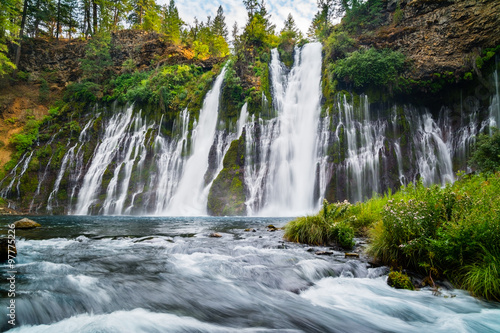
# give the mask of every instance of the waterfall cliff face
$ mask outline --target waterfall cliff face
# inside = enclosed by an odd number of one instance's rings
[[[244,104],[237,119],[224,119],[220,110],[221,93],[224,88],[225,67],[221,72],[206,95],[202,109],[196,114],[185,109],[172,119],[164,120],[164,114],[145,111],[133,105],[91,109],[80,125],[82,129],[78,135],[59,139],[60,131],[54,134],[37,148],[22,155],[0,184],[0,195],[14,204],[19,201],[33,213],[103,214],[108,215],[137,214],[168,215],[244,214],[266,216],[291,216],[315,213],[323,200],[356,202],[418,180],[427,185],[453,183],[456,170],[467,170],[467,161],[477,135],[500,123],[500,105],[498,71],[493,72],[488,97],[461,96],[456,105],[430,108],[401,103],[371,102],[368,96],[342,92],[337,95],[334,104],[327,108],[321,105],[321,44],[311,43],[295,50],[293,67],[288,69],[280,60],[277,50],[272,50],[269,71],[272,102],[263,95],[262,112],[250,111],[248,104]],[[209,201],[224,196],[221,204]]]

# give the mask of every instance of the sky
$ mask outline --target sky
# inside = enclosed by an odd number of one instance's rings
[[[222,5],[226,19],[226,23],[230,34],[234,23],[236,21],[240,30],[246,23],[248,18],[246,10],[242,0],[175,0],[181,18],[188,24],[192,24],[195,16],[200,21],[206,21],[207,16],[215,17],[219,5]],[[289,13],[291,13],[299,29],[306,35],[312,19],[317,11],[316,0],[266,0],[266,7],[271,15],[271,20],[276,26],[277,33],[283,28],[283,24]],[[167,4],[170,0],[160,0],[156,3],[163,4]]]

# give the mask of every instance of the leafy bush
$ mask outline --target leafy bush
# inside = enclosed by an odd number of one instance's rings
[[[39,131],[39,127],[41,122],[34,119],[29,119],[24,127],[22,132],[18,134],[13,135],[9,141],[16,147],[16,150],[20,153],[22,153],[29,149],[38,136]]]
[[[404,188],[389,200],[382,213],[382,221],[376,224],[371,231],[372,239],[368,252],[387,264],[395,263],[430,275],[447,277],[457,285],[468,290],[473,294],[492,299],[500,299],[499,261],[500,243],[500,173],[488,176],[478,175],[463,177],[454,184],[443,188],[436,186],[425,188],[421,183]]]
[[[483,134],[479,136],[476,145],[474,152],[472,154],[470,161],[470,165],[478,171],[481,172],[494,172],[500,170],[500,130],[496,129],[492,129],[492,135],[490,136]]]
[[[385,85],[395,81],[399,73],[403,68],[405,56],[399,52],[388,49],[378,50],[371,48],[369,49],[356,51],[350,54],[347,58],[338,60],[333,69],[334,75],[339,79],[349,83],[353,83],[355,87],[361,87],[369,85]]]

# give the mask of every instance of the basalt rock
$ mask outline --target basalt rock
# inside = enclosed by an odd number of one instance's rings
[[[430,79],[434,73],[453,72],[457,77],[475,68],[475,60],[483,48],[491,48],[500,44],[500,2],[496,0],[467,0],[461,1],[439,0],[414,0],[410,1],[399,1],[400,11],[402,18],[396,23],[394,17],[398,1],[387,1],[387,11],[390,12],[388,24],[371,34],[366,34],[360,37],[359,43],[365,47],[390,48],[404,53],[411,64],[411,70],[405,74],[415,80]]]

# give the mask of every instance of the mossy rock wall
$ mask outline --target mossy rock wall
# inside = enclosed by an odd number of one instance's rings
[[[242,216],[246,215],[246,208],[245,201],[246,201],[244,176],[245,152],[245,134],[243,133],[239,139],[232,142],[230,147],[223,160],[223,169],[218,175],[211,186],[208,198],[207,208],[209,215],[218,216]]]

